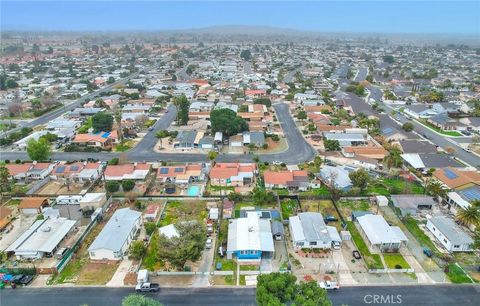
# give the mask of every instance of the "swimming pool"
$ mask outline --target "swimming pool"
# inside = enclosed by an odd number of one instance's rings
[[[200,186],[196,185],[191,185],[193,186],[189,186],[187,190],[187,195],[190,196],[194,197],[199,195],[200,193]]]

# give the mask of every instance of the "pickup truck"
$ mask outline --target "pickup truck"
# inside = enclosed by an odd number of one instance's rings
[[[138,283],[136,286],[136,292],[155,292],[159,291],[159,284],[157,283]]]
[[[333,281],[324,281],[319,283],[320,288],[322,288],[328,290],[336,290],[340,288],[339,284],[337,282]]]

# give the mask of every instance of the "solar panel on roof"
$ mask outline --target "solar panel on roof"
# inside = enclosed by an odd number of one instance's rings
[[[480,200],[480,191],[473,189],[467,189],[469,190],[465,190],[461,191],[461,194],[465,196],[469,201],[478,200]]]
[[[73,166],[71,166],[70,169],[72,171],[78,171],[79,170],[79,166],[75,165]]]
[[[451,170],[452,169],[446,168],[445,167],[444,172],[445,176],[449,179],[454,179],[458,178],[458,175]]]
[[[57,168],[55,172],[58,173],[64,173],[66,168],[65,166],[61,166],[57,167]]]
[[[179,173],[179,172],[183,172],[185,170],[182,168],[176,168],[175,167],[174,172]]]
[[[168,168],[160,168],[160,174],[166,174],[170,171],[169,170]]]

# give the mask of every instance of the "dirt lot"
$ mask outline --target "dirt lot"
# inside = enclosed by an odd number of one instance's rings
[[[176,276],[170,275],[166,276],[151,276],[150,279],[151,282],[155,282],[161,284],[162,287],[167,287],[184,286],[188,286],[192,285],[194,279],[194,275],[186,275],[188,276],[180,275]]]
[[[340,218],[331,200],[302,200],[301,205],[302,211],[307,212],[320,212],[324,218],[329,215],[334,217],[339,221],[333,222],[329,222],[328,225],[335,226],[337,230],[341,230],[341,225]]]
[[[75,195],[79,194],[82,190],[88,189],[88,186],[84,186],[84,184],[72,183],[71,182],[69,188],[67,188],[66,184],[62,182],[58,181],[50,181],[36,193],[39,195]]]
[[[120,263],[94,263],[90,262],[85,264],[79,274],[76,284],[81,285],[104,285],[111,279],[118,267]]]

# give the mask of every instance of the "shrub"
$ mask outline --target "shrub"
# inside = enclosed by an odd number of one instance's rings
[[[120,184],[116,181],[109,181],[107,182],[106,183],[106,187],[107,191],[113,193],[118,191],[120,187]]]
[[[135,182],[132,180],[123,180],[122,183],[122,187],[123,191],[128,192],[126,191],[131,191],[135,186]]]

